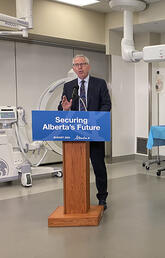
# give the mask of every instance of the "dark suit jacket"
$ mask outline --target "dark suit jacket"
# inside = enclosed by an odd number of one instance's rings
[[[110,111],[111,109],[111,102],[109,94],[105,80],[98,78],[90,76],[89,79],[88,89],[87,96],[87,110],[90,111]],[[78,85],[78,79],[75,79],[65,84],[64,87],[62,96],[66,96],[69,102],[72,97],[73,88],[77,85]],[[79,110],[79,102],[78,98],[77,98],[73,100],[71,110]],[[63,110],[61,103],[61,101],[58,107],[58,110]]]

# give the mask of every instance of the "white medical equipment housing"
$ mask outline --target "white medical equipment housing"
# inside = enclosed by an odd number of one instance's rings
[[[9,35],[20,35],[26,38],[28,37],[28,30],[32,28],[32,14],[33,0],[16,0],[16,17],[10,16],[0,13],[0,25],[4,27],[7,27],[13,30],[4,31],[0,31],[0,36]]]
[[[116,11],[123,11],[124,13],[124,29],[123,27],[124,33],[123,38],[121,42],[121,49],[123,61],[124,60],[128,62],[137,62],[143,59],[146,62],[161,61],[165,61],[165,45],[149,46],[143,47],[143,51],[139,51],[135,50],[134,42],[133,37],[133,13],[135,12],[139,12],[145,10],[147,7],[147,3],[149,3],[149,1],[137,0],[109,0],[109,4],[112,9]],[[157,2],[157,0],[152,1],[155,2]]]

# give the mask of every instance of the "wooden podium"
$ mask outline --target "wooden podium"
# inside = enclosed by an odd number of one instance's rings
[[[48,227],[73,226],[97,226],[101,219],[103,212],[103,206],[90,206],[90,176],[89,153],[89,142],[78,142],[63,142],[63,163],[64,185],[64,190],[63,188],[64,196],[64,206],[57,207],[57,208],[48,218]]]

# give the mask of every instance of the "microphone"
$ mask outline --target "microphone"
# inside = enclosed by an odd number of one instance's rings
[[[73,100],[77,98],[78,96],[78,91],[79,87],[80,86],[76,85],[73,87],[72,98]]]

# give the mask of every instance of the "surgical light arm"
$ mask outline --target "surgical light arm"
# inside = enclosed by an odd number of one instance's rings
[[[7,15],[0,13],[0,25],[4,27],[12,28],[13,29],[17,29],[17,31],[0,31],[0,35],[21,35],[24,37],[28,37],[28,29],[32,28],[32,8],[33,0],[16,0],[16,11],[17,17],[15,17]]]
[[[151,46],[144,47],[142,51],[138,51],[135,49],[133,37],[133,13],[145,10],[147,6],[146,2],[142,0],[110,0],[109,3],[111,8],[116,11],[123,11],[124,13],[124,34],[123,38],[121,42],[121,49],[123,61],[124,60],[128,62],[137,62],[143,59],[146,62],[161,61],[165,61],[165,45],[161,45]]]

